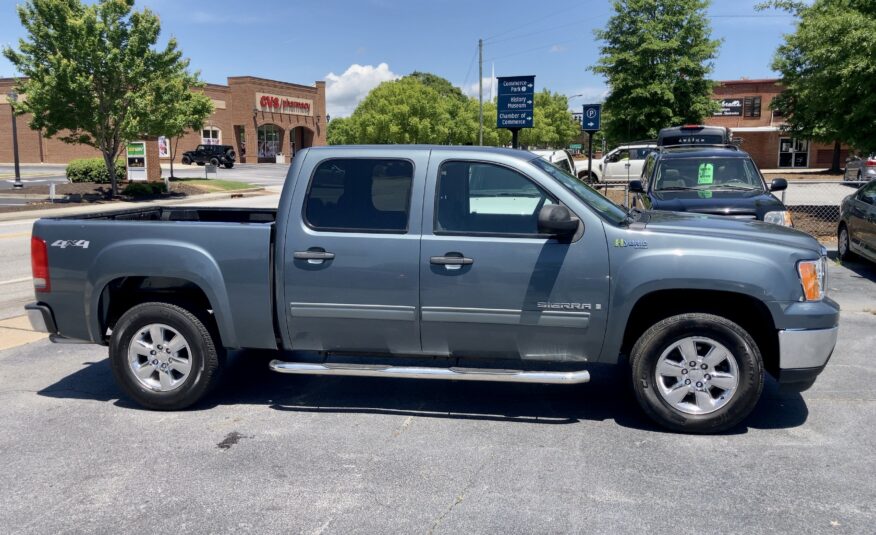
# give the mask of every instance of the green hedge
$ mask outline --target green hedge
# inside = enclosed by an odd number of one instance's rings
[[[104,184],[110,183],[110,175],[102,158],[92,158],[90,159],[79,159],[70,161],[66,169],[66,175],[69,180],[74,183],[83,182],[88,182]],[[117,180],[126,180],[126,171],[124,160],[118,159],[116,163]]]
[[[121,194],[132,197],[141,197],[161,194],[166,192],[166,187],[164,181],[160,182],[130,182],[123,190]]]

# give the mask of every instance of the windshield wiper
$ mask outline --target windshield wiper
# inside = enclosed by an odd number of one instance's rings
[[[722,189],[743,190],[747,190],[751,191],[761,189],[755,186],[751,186],[731,185],[725,184],[723,185],[719,185],[712,188],[713,189]]]
[[[675,187],[660,188],[655,191],[676,191],[693,190],[695,191],[703,189],[699,187],[677,186]]]

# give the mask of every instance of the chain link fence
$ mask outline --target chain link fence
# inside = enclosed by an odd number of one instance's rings
[[[824,243],[836,240],[836,231],[840,215],[840,205],[842,200],[866,182],[837,180],[831,181],[798,180],[788,182],[788,188],[784,191],[774,193],[790,211],[795,228],[812,235]],[[629,204],[626,182],[596,184],[595,187],[604,195],[618,204]]]

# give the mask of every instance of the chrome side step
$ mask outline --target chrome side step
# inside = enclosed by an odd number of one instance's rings
[[[291,362],[272,360],[269,364],[270,369],[279,373],[309,375],[321,375],[426,379],[506,382],[550,384],[578,384],[590,382],[589,372],[585,370],[564,372],[504,370],[461,368],[444,368],[347,364],[322,364]]]

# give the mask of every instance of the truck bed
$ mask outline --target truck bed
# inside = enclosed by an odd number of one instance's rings
[[[277,210],[268,208],[221,208],[173,206],[159,206],[155,207],[137,208],[128,210],[69,216],[57,218],[67,220],[73,219],[94,220],[141,221],[184,221],[230,223],[272,223],[276,221]]]

